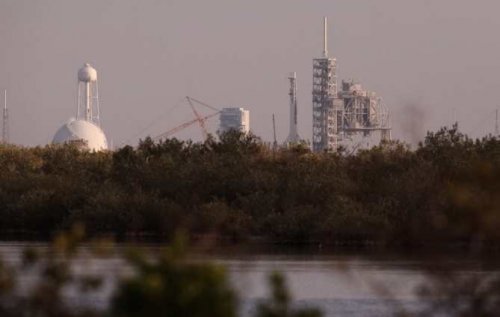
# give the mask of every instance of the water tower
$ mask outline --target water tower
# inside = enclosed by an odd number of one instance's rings
[[[83,117],[86,121],[93,122],[98,125],[100,125],[99,116],[99,104],[98,91],[97,72],[90,64],[86,63],[78,72],[78,92],[77,119],[81,117],[83,111]]]
[[[58,130],[55,135],[52,143],[57,144],[62,144],[69,143],[74,144],[83,149],[87,149],[91,151],[99,151],[108,149],[106,136],[100,127],[100,120],[98,90],[97,72],[90,64],[86,63],[78,72],[78,95],[76,119],[71,119]]]

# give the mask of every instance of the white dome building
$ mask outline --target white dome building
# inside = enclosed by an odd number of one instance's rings
[[[107,150],[108,146],[106,137],[100,126],[98,93],[97,76],[97,72],[90,64],[86,63],[78,72],[78,96],[77,115],[76,119],[72,119],[61,127],[56,133],[52,142],[54,144],[75,144],[83,149],[87,149],[91,151],[98,151]]]
[[[100,151],[108,149],[107,140],[103,131],[94,123],[84,120],[76,120],[72,119],[58,130],[55,135],[52,142],[54,144],[75,144],[80,147],[92,151]]]

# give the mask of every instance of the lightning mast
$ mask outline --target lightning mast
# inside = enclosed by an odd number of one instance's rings
[[[4,90],[4,100],[3,117],[2,142],[4,143],[8,143],[9,141],[9,127],[8,123],[9,123],[7,103],[7,90]]]
[[[287,138],[286,143],[298,143],[300,140],[297,129],[297,95],[296,72],[292,72],[288,78],[290,82],[290,88],[289,92],[290,100],[290,127],[289,134]]]
[[[495,114],[495,136],[499,136],[500,134],[499,130],[498,115],[498,109],[496,109]]]
[[[274,113],[273,112],[272,118],[273,130],[273,150],[276,150],[278,146],[276,135],[275,117]]]

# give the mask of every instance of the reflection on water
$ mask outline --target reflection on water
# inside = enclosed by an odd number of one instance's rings
[[[291,256],[279,258],[267,258],[236,260],[220,260],[216,261],[228,268],[234,285],[245,298],[256,298],[263,297],[266,292],[265,278],[270,272],[279,271],[285,273],[290,287],[296,299],[302,300],[331,298],[342,299],[367,299],[375,296],[393,299],[413,299],[413,287],[418,285],[422,280],[422,273],[413,268],[413,264],[403,262],[397,263],[345,258],[327,257],[312,260],[296,259]],[[382,286],[389,288],[384,290]],[[390,289],[391,293],[387,293]]]
[[[280,271],[284,273],[297,304],[321,308],[329,316],[387,316],[402,308],[413,311],[418,304],[415,297],[415,289],[424,279],[423,273],[415,268],[417,263],[401,261],[381,261],[361,259],[355,256],[331,256],[315,257],[309,260],[302,257],[288,256],[282,257],[259,257],[252,259],[232,259],[216,260],[228,269],[233,284],[241,295],[244,302],[243,308],[244,315],[249,316],[256,302],[267,294],[266,276],[273,271]]]
[[[425,270],[429,260],[410,260],[400,256],[370,257],[358,255],[306,255],[302,254],[268,255],[259,254],[245,255],[225,255],[197,256],[192,260],[210,260],[220,264],[227,269],[232,283],[240,296],[243,315],[249,316],[254,308],[257,301],[266,296],[268,291],[267,276],[274,271],[280,271],[285,275],[297,305],[313,306],[321,308],[325,312],[325,316],[386,316],[399,309],[414,310],[420,305],[415,293],[416,288],[425,281]],[[89,270],[105,277],[104,287],[102,291],[86,299],[94,305],[104,307],[113,291],[114,282],[117,277],[127,274],[128,270],[121,259],[114,257],[102,259],[81,258],[77,261],[74,267],[75,273]],[[4,261],[17,265],[23,249],[27,244],[17,243],[0,243],[0,253]],[[480,272],[484,269],[473,261],[450,259],[466,274],[470,272]],[[22,276],[21,285],[25,289],[32,281],[34,276]],[[45,248],[44,244],[29,244],[39,248]],[[74,300],[71,290],[68,290],[70,300]],[[155,249],[149,246],[143,248],[150,251]]]

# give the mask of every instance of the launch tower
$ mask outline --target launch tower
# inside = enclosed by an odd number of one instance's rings
[[[327,37],[327,20],[325,16],[324,20],[323,57],[313,59],[313,89],[312,94],[313,116],[313,152],[336,151],[339,145],[346,145],[345,141],[350,141],[355,134],[364,137],[371,136],[373,132],[380,131],[381,140],[389,140],[391,130],[389,122],[389,111],[383,104],[381,98],[372,92],[363,90],[359,83],[342,81],[342,90],[338,92],[336,70],[337,62],[335,58],[328,56]]]
[[[313,59],[313,89],[312,93],[313,113],[313,152],[328,151],[336,149],[338,140],[338,132],[339,128],[337,124],[337,114],[338,110],[335,100],[337,94],[336,59],[328,56],[327,37],[327,17],[324,18],[323,49],[323,57]]]

